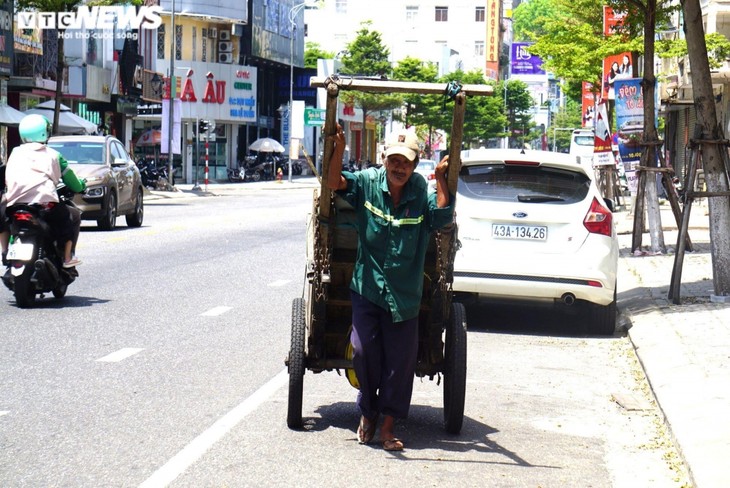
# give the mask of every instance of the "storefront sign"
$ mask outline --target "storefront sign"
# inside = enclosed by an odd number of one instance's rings
[[[310,126],[324,126],[326,117],[326,109],[306,108],[304,113],[305,121],[305,125]]]
[[[14,50],[13,41],[13,1],[9,0],[0,0],[0,75],[11,76],[13,69],[13,54]]]

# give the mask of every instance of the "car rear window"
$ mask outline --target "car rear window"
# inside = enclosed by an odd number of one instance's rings
[[[78,142],[67,141],[69,142],[50,142],[48,145],[62,154],[65,159],[70,163],[79,164],[100,164],[104,163],[104,145],[100,143]]]
[[[543,166],[512,166],[499,163],[495,164],[463,165],[460,171],[460,182],[458,186],[458,193],[470,198],[506,202],[515,201],[556,204],[569,204],[584,200],[589,190],[591,182],[585,174],[568,170]]]

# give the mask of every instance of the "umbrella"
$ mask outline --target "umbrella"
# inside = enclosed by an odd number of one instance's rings
[[[0,125],[13,126],[17,126],[22,119],[25,115],[24,113],[17,110],[7,105],[0,104]]]
[[[279,142],[273,139],[269,138],[261,138],[256,140],[249,146],[249,150],[260,152],[275,152],[282,153],[286,150]]]
[[[136,147],[152,146],[161,145],[161,131],[156,129],[147,129],[140,134],[135,143]]]
[[[73,113],[69,107],[61,104],[60,107],[58,132],[62,134],[95,134],[98,130],[97,125]],[[55,105],[55,100],[51,100],[37,105],[33,108],[25,111],[25,114],[37,114],[45,116],[52,124],[53,120]]]

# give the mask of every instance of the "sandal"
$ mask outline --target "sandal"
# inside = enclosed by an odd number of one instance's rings
[[[361,444],[369,444],[372,440],[374,436],[376,430],[377,424],[377,417],[371,421],[367,419],[363,416],[361,417],[357,432],[358,438],[358,442]]]
[[[386,439],[381,441],[384,451],[403,451],[404,447],[403,441],[397,438],[393,438],[391,439]]]

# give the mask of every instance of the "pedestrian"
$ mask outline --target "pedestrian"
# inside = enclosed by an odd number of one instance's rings
[[[414,172],[417,165],[419,148],[417,136],[412,131],[397,131],[386,145],[384,165],[356,172],[342,171],[345,139],[340,125],[331,137],[334,143],[328,174],[328,187],[346,199],[355,208],[358,237],[358,250],[351,283],[353,366],[360,386],[356,403],[361,416],[357,432],[359,442],[366,445],[373,440],[379,417],[383,414],[383,422],[380,428],[380,441],[384,450],[399,451],[404,448],[403,441],[394,435],[394,419],[406,419],[410,407],[418,350],[418,314],[420,309],[426,251],[432,231],[453,223],[453,208],[454,196],[449,194],[446,179],[448,156],[444,157],[435,168],[436,191],[429,192],[426,181]]]

